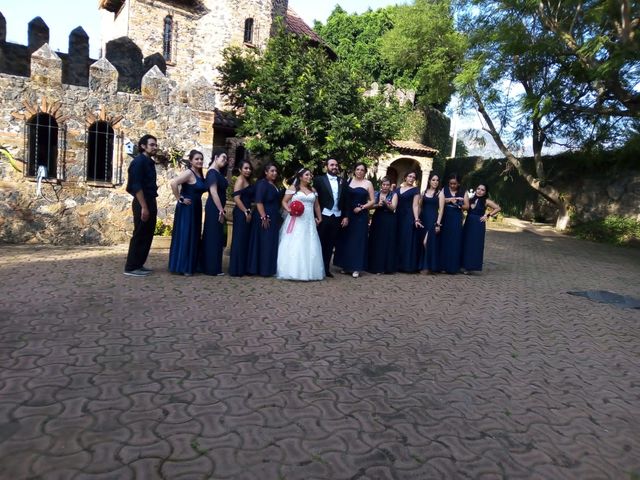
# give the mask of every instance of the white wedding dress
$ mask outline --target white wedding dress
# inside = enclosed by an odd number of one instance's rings
[[[314,213],[314,204],[318,195],[314,192],[308,194],[298,191],[293,196],[291,201],[298,200],[304,204],[304,212],[300,217],[295,217],[295,221],[290,233],[288,233],[290,223],[294,220],[294,217],[287,214],[280,231],[277,262],[277,278],[287,280],[296,280],[303,281],[322,280],[325,275],[321,246],[317,230]]]

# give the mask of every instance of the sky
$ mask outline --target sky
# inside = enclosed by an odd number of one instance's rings
[[[98,58],[100,45],[100,17],[98,13],[98,0],[67,0],[63,2],[57,2],[50,0],[0,0],[0,10],[7,21],[7,41],[27,45],[27,24],[37,16],[41,16],[50,29],[50,45],[54,51],[68,52],[68,34],[78,26],[82,26],[89,36],[90,40],[90,55],[94,58]],[[336,2],[321,2],[306,0],[289,0],[289,6],[297,12],[310,26],[314,25],[314,20],[325,21],[337,3],[349,13],[355,12],[359,13],[365,11],[369,8],[374,9],[398,3],[406,3],[406,0],[344,0]]]
[[[70,31],[81,25],[89,36],[90,48],[90,54],[92,58],[98,58],[100,46],[100,17],[97,6],[99,0],[67,0],[63,3],[47,0],[0,0],[0,12],[4,15],[7,25],[7,41],[27,45],[27,26],[30,21],[37,16],[41,16],[50,29],[50,45],[54,51],[68,52],[68,38]],[[315,19],[324,23],[337,4],[350,13],[361,13],[370,8],[375,9],[391,5],[409,3],[409,0],[347,0],[333,1],[289,0],[289,7],[296,11],[309,25],[313,26]],[[478,119],[473,116],[466,116],[460,119],[459,128],[479,128]]]

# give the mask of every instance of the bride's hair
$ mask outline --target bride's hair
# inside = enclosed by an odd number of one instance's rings
[[[311,172],[309,168],[303,167],[297,171],[295,175],[291,180],[291,184],[295,189],[297,193],[300,189],[300,185],[302,176],[307,172]]]

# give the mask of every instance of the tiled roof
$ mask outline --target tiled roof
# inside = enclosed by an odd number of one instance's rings
[[[437,149],[424,145],[414,141],[404,140],[393,140],[389,142],[393,147],[403,152],[410,152],[432,154],[434,155],[438,153]]]
[[[232,113],[223,111],[216,108],[214,111],[214,127],[222,128],[235,129],[237,126],[237,121],[235,115]]]
[[[303,36],[308,38],[319,45],[325,45],[325,41],[308,25],[304,21],[295,11],[288,7],[285,19],[286,28],[289,32],[299,36]]]
[[[114,13],[118,12],[124,3],[125,0],[99,0],[98,5],[100,9],[103,9]]]

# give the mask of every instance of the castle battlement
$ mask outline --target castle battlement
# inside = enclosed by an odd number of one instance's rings
[[[69,34],[69,42],[68,53],[53,52],[48,45],[50,37],[49,28],[41,17],[34,18],[28,25],[28,45],[6,42],[6,20],[0,11],[0,73],[17,76],[37,78],[43,81],[48,78],[51,85],[59,83],[70,85],[90,87],[97,84],[91,81],[91,66],[99,62],[89,56],[89,37],[82,27],[78,27]],[[117,71],[116,83],[118,91],[137,92],[141,91],[143,76],[155,67],[166,75],[166,63],[162,55],[157,52],[144,57],[140,48],[130,39],[125,36],[106,42],[104,56]],[[58,68],[61,74],[58,81]],[[46,49],[42,50],[46,44]]]

